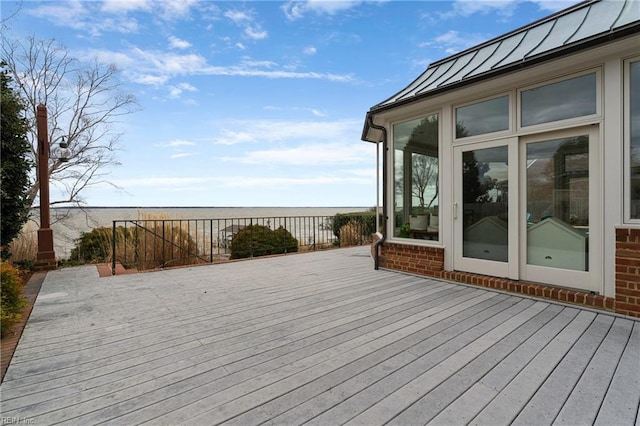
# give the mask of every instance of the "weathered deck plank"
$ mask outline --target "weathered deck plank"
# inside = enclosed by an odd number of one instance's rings
[[[563,423],[636,424],[640,399],[640,323],[633,320],[542,301],[386,271],[374,271],[366,247],[100,279],[92,267],[65,269],[49,273],[1,389],[2,416],[34,419],[39,424],[220,424],[397,424],[540,424]]]

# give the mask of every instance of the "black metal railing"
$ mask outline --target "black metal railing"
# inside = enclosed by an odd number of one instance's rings
[[[113,221],[112,232],[112,273],[115,274],[117,262],[128,268],[145,270],[195,264],[224,262],[233,259],[305,251],[310,251],[347,246],[369,244],[375,228],[369,222],[356,218],[350,219],[344,224],[334,224],[335,216],[296,216],[290,217],[229,218],[225,219],[163,219],[119,220]]]

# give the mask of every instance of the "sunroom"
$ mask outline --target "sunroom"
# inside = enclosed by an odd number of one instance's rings
[[[640,99],[640,1],[586,1],[480,45],[434,63],[410,85],[368,111],[361,139],[379,144],[381,166],[382,214],[374,252],[377,266],[433,276],[593,306],[640,317]]]

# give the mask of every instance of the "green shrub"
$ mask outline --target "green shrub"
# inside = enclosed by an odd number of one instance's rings
[[[250,225],[239,231],[233,238],[231,244],[231,259],[235,259],[285,253],[298,252],[298,241],[291,234],[291,233],[282,227],[274,230],[262,225]]]
[[[111,259],[112,243],[112,229],[106,227],[94,228],[89,232],[83,232],[79,238],[75,241],[76,245],[72,250],[70,256],[70,260],[85,263],[102,263],[107,262]]]
[[[1,291],[0,320],[0,333],[3,337],[12,330],[13,326],[21,320],[21,312],[27,301],[22,296],[22,292],[24,285],[23,279],[19,270],[9,263],[4,261],[0,261],[0,281]]]
[[[376,232],[376,211],[369,211],[365,212],[341,213],[334,215],[332,223],[333,234],[340,240],[341,229],[347,224],[352,223],[351,228],[358,224],[360,228],[360,234],[366,238],[369,238],[372,234]]]

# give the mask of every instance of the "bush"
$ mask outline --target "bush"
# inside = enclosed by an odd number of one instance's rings
[[[368,240],[370,236],[376,232],[376,211],[368,211],[366,212],[357,212],[341,214],[340,213],[335,215],[332,222],[333,234],[340,240],[341,246],[343,242],[341,236],[341,229],[352,222],[351,229],[357,225],[360,228],[359,235],[363,236]]]
[[[4,261],[0,261],[0,281],[1,291],[0,320],[0,333],[3,337],[12,330],[13,326],[21,320],[21,311],[26,304],[26,300],[22,296],[22,292],[24,285],[23,279],[19,270],[9,263]]]
[[[72,250],[70,256],[70,260],[82,263],[102,263],[107,262],[111,259],[112,243],[112,229],[106,227],[94,228],[89,232],[83,232],[79,238],[75,242],[75,246]]]
[[[258,225],[250,225],[239,231],[233,238],[231,244],[231,259],[235,259],[285,253],[298,252],[298,241],[291,234],[291,233],[282,227],[272,231],[269,227]]]

